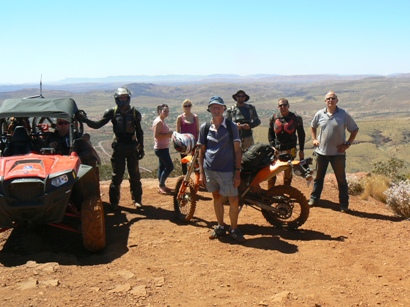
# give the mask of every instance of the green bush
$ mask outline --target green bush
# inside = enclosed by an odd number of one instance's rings
[[[391,179],[393,183],[394,182],[398,182],[401,181],[406,180],[407,176],[406,175],[401,173],[400,171],[404,166],[404,161],[396,158],[391,158],[389,161],[385,162],[379,162],[373,163],[373,168],[372,173],[385,176]]]
[[[110,180],[112,175],[112,171],[111,164],[103,164],[99,166],[99,171],[100,179],[101,181]]]

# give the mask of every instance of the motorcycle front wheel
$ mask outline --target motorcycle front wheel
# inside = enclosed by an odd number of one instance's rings
[[[176,214],[177,218],[183,221],[187,221],[191,220],[194,214],[196,207],[196,193],[194,181],[191,178],[187,187],[185,187],[182,185],[184,181],[184,175],[178,178],[174,192],[174,210]],[[179,196],[180,192],[185,188],[182,194]]]
[[[277,186],[267,191],[265,195],[272,199],[271,207],[273,207],[276,211],[269,211],[262,208],[262,213],[265,219],[272,225],[277,228],[291,230],[296,229],[305,223],[309,215],[309,208],[308,201],[302,192],[291,186]]]

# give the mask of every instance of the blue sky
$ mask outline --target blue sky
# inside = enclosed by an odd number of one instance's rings
[[[43,82],[59,81],[65,78],[100,77],[127,75],[210,74],[280,74],[285,75],[308,74],[375,74],[410,73],[410,24],[409,19],[410,1],[349,1],[317,1],[235,0],[171,1],[161,0],[97,1],[14,0],[1,2],[0,35],[2,41],[0,49],[0,84],[37,83],[42,73]]]

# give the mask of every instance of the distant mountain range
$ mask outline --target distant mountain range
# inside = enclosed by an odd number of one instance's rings
[[[410,78],[410,73],[405,74],[397,74],[384,76],[380,75],[338,75],[334,74],[290,75],[262,74],[248,75],[244,76],[233,74],[192,75],[159,75],[155,76],[141,75],[119,76],[110,76],[102,78],[68,78],[58,81],[43,84],[43,86],[49,90],[63,90],[79,92],[94,90],[101,90],[129,83],[149,83],[173,86],[177,85],[190,84],[223,83],[253,83],[257,82],[276,83],[309,83],[325,81],[337,81],[358,80],[366,78]],[[40,83],[28,83],[24,84],[0,84],[0,92],[6,92],[17,91],[29,88],[38,88]]]

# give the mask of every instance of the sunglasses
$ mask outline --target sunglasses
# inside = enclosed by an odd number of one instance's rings
[[[190,104],[188,105],[184,105],[184,108],[188,108],[193,106]]]
[[[244,98],[246,96],[242,95],[238,95],[235,97],[240,98]]]
[[[278,107],[286,107],[290,105],[287,104],[279,104]]]
[[[57,122],[57,125],[67,125],[70,123],[68,122]]]
[[[332,100],[330,101],[335,100],[338,98],[330,97],[325,99],[328,100]]]

